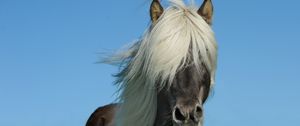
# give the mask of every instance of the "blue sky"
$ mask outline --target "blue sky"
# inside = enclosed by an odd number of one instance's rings
[[[113,94],[116,88],[112,84],[114,78],[110,76],[119,70],[115,67],[96,63],[99,58],[99,53],[109,50],[113,50],[140,37],[149,24],[148,8],[151,2],[144,0],[121,0],[115,1],[101,0],[0,0],[0,126],[83,126],[91,113],[99,106],[113,102],[115,97]],[[299,76],[300,64],[299,51],[300,43],[300,15],[299,0],[232,0],[228,1],[222,0],[214,0],[215,10],[213,27],[219,44],[219,57],[216,86],[213,94],[205,106],[205,125],[210,126],[299,126],[300,112],[300,81]]]

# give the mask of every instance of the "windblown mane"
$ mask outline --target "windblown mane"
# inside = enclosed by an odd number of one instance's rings
[[[117,122],[117,126],[153,126],[155,119],[157,107],[157,94],[159,88],[171,85],[177,71],[184,68],[186,65],[187,60],[193,63],[200,72],[202,62],[206,67],[211,75],[212,84],[214,81],[214,76],[216,67],[217,47],[212,29],[198,13],[196,8],[194,5],[186,6],[182,0],[171,0],[171,5],[164,12],[158,21],[149,28],[142,38],[128,49],[120,52],[105,60],[105,62],[110,64],[123,63],[124,69],[118,74],[116,83],[119,87],[120,97],[119,101],[123,103],[120,110],[115,118]]]

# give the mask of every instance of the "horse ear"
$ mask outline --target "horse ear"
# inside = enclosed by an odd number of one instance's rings
[[[202,16],[205,20],[207,23],[211,25],[212,24],[213,10],[213,5],[211,0],[204,0],[203,4],[201,6],[198,11],[198,14]]]
[[[159,0],[153,0],[150,8],[150,14],[152,22],[156,22],[163,13],[164,9],[163,11],[163,8],[160,3]]]

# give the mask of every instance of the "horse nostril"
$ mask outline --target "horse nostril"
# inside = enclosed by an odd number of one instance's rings
[[[203,110],[201,106],[196,106],[196,110],[195,110],[197,115],[201,117],[203,113]]]
[[[202,107],[198,105],[195,107],[195,108],[193,113],[192,114],[191,112],[190,119],[195,122],[199,122],[200,118],[202,117],[203,111]]]
[[[198,106],[196,108],[196,112],[198,113],[202,113],[202,107]]]
[[[174,111],[174,120],[177,121],[181,121],[182,122],[186,120],[186,118],[182,113],[178,107],[176,107]]]

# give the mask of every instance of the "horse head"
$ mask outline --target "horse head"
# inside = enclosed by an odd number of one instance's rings
[[[202,125],[203,113],[203,106],[208,96],[214,81],[217,57],[217,45],[215,41],[214,34],[211,28],[213,9],[211,0],[205,0],[200,8],[192,6],[186,6],[182,0],[170,0],[172,5],[164,10],[159,0],[153,0],[150,9],[150,14],[152,22],[151,27],[145,32],[144,36],[129,48],[110,57],[105,62],[111,64],[121,63],[122,68],[121,72],[116,75],[117,78],[116,83],[119,88],[119,100],[121,103],[114,119],[117,126],[171,126],[198,126]]]
[[[191,49],[187,55],[189,55],[184,65],[181,69],[178,69],[174,79],[169,87],[165,87],[158,91],[157,115],[156,116],[155,126],[165,126],[169,125],[178,126],[198,126],[202,124],[203,120],[203,105],[208,97],[211,85],[211,74],[207,68],[203,63],[199,66],[202,67],[197,69],[192,59],[192,54]],[[196,12],[205,20],[207,24],[212,25],[213,6],[211,0],[205,0],[201,6]],[[164,9],[163,8],[158,0],[153,0],[150,9],[150,14],[153,25],[154,25],[158,22],[159,18],[163,13]],[[192,46],[189,48],[193,48]]]

